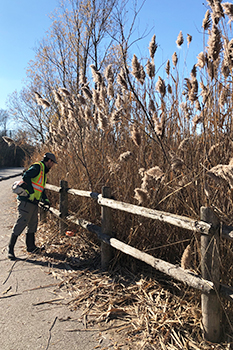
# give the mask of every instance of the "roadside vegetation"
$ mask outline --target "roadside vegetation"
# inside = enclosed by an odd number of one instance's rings
[[[115,199],[155,209],[199,219],[201,206],[210,206],[224,225],[233,225],[233,132],[232,127],[233,87],[232,75],[233,61],[233,42],[231,28],[233,17],[233,5],[216,0],[206,1],[207,10],[199,29],[203,32],[203,51],[198,54],[188,77],[181,78],[179,56],[177,52],[158,69],[156,65],[156,54],[158,46],[155,34],[150,39],[147,59],[138,57],[129,50],[134,20],[141,14],[135,9],[131,26],[124,26],[126,8],[123,1],[70,1],[61,5],[60,12],[56,14],[47,37],[38,45],[34,62],[30,62],[28,70],[29,85],[19,94],[14,94],[9,105],[10,113],[20,116],[40,145],[33,159],[38,160],[41,153],[49,150],[55,153],[60,163],[49,176],[50,183],[58,186],[61,179],[68,180],[69,187],[101,193],[102,186],[109,186]],[[145,312],[148,317],[140,318],[140,311],[144,306],[135,305],[134,311],[141,321],[136,333],[142,341],[142,349],[178,349],[185,348],[212,349],[212,345],[200,341],[201,325],[199,311],[195,312],[192,321],[182,307],[182,303],[192,310],[199,310],[199,294],[169,280],[166,291],[160,285],[160,296],[165,293],[164,299],[173,312],[164,310],[159,327],[148,315],[159,318],[158,311],[147,308]],[[180,264],[185,250],[189,245],[189,269],[200,274],[200,236],[168,226],[117,211],[114,215],[114,230],[118,239],[152,255],[175,264]],[[228,241],[221,240],[221,267],[222,283],[233,286],[233,244]],[[155,282],[137,281],[137,275],[139,263],[118,253],[111,270],[118,269],[123,260],[129,274],[135,274],[134,286],[141,285],[140,294],[145,286],[145,297],[156,302],[147,290],[148,286],[155,288]],[[70,211],[81,217],[96,224],[96,205],[91,206],[84,200],[70,200]],[[215,347],[221,350],[233,342],[232,305],[222,300],[225,327],[223,344]],[[184,38],[181,30],[175,44],[179,47],[192,45],[192,35]],[[83,249],[92,251],[94,245],[98,245],[94,237],[88,236]],[[73,257],[80,238],[72,239],[72,250]],[[176,311],[179,315],[174,323],[174,300],[181,306]],[[50,194],[52,205],[56,207],[56,198]],[[192,332],[191,324],[195,324],[196,334]],[[172,294],[166,295],[172,283]],[[181,342],[175,340],[177,333]],[[86,244],[89,239],[91,248]],[[69,255],[68,250],[62,252]]]

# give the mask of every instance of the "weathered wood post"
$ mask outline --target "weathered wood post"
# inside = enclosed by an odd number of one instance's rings
[[[65,219],[68,213],[68,195],[67,190],[68,186],[68,182],[64,180],[61,180],[60,183],[61,190],[60,191],[59,205],[60,215],[61,219]],[[64,234],[67,229],[67,225],[63,220],[59,220],[59,228],[60,234]]]
[[[111,237],[112,237],[112,223],[111,212],[111,208],[103,206],[101,206],[101,227],[102,233],[106,234]],[[101,266],[102,270],[107,270],[109,266],[110,261],[112,258],[113,254],[113,250],[111,246],[104,242],[101,242]],[[105,187],[102,187],[102,196],[105,198],[111,198],[111,189],[108,187],[103,186]]]
[[[219,298],[220,270],[219,242],[220,236],[220,223],[217,217],[211,208],[201,207],[200,217],[202,221],[212,224],[212,228],[210,233],[208,235],[204,234],[201,235],[201,263],[202,277],[205,279],[213,282],[215,290],[209,294],[202,294],[201,298],[202,312],[202,319],[204,331],[204,336],[206,340],[213,342],[219,342],[221,337],[221,307]]]

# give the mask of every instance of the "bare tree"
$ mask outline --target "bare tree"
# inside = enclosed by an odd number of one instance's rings
[[[26,132],[28,136],[32,143],[38,143],[44,144],[46,139],[46,135],[48,131],[48,127],[50,115],[50,112],[44,109],[43,106],[37,104],[35,96],[32,90],[24,88],[19,94],[15,92],[10,96],[8,104],[9,110],[9,115],[13,117],[17,123],[17,130],[22,132]]]
[[[1,132],[2,136],[6,136],[7,134],[7,126],[9,119],[9,115],[7,111],[3,109],[0,109],[0,122]]]

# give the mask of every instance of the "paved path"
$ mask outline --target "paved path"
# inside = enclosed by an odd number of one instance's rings
[[[24,234],[20,236],[16,244],[16,255],[20,259],[14,262],[7,259],[7,247],[12,228],[17,215],[16,208],[16,197],[11,191],[11,186],[14,181],[18,180],[22,177],[18,177],[0,181],[0,308],[1,312],[0,325],[0,350],[23,350],[27,349],[34,350],[44,349],[55,350],[90,350],[95,348],[100,349],[116,349],[113,345],[112,339],[107,335],[102,336],[98,330],[86,331],[80,319],[81,311],[70,311],[66,305],[67,301],[67,295],[63,295],[58,286],[60,282],[53,277],[48,266],[43,266],[44,262],[36,261],[36,257],[28,259],[28,255],[24,253]],[[83,331],[73,332],[67,332],[68,329],[83,329],[84,330]],[[50,300],[56,300],[49,303]]]
[[[23,172],[24,168],[20,167],[17,167],[13,168],[0,168],[0,181],[13,177],[15,177],[17,175],[21,174]]]

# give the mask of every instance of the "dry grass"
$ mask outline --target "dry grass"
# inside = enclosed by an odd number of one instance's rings
[[[99,247],[94,243],[88,246],[86,242],[90,239],[82,229],[78,229],[73,237],[60,236],[55,228],[53,232],[50,225],[41,225],[38,233],[37,240],[46,246],[46,253],[40,259],[49,263],[54,277],[60,281],[59,287],[67,293],[68,306],[73,310],[81,307],[82,313],[82,319],[85,324],[86,331],[98,328],[101,332],[115,329],[115,349],[122,349],[225,349],[230,348],[230,343],[233,339],[229,337],[227,342],[216,345],[203,341],[201,320],[200,297],[197,293],[181,284],[174,281],[134,260],[134,263],[137,267],[137,273],[133,273],[126,265],[122,266],[116,262],[112,264],[112,269],[107,272],[101,272],[100,266]],[[69,331],[77,331],[79,327],[77,322]]]
[[[75,89],[60,89],[50,96],[46,100],[37,94],[40,103],[44,105],[46,101],[52,106],[51,121],[49,127],[49,140],[44,149],[55,153],[61,165],[49,174],[49,182],[59,186],[60,179],[67,179],[69,187],[101,193],[102,186],[110,186],[115,199],[190,217],[199,220],[201,206],[211,206],[222,223],[228,225],[233,225],[232,214],[233,207],[232,194],[232,167],[230,162],[233,150],[232,111],[233,102],[232,95],[233,87],[231,75],[233,65],[232,52],[232,40],[227,39],[228,22],[223,19],[223,13],[231,18],[232,9],[230,5],[221,6],[220,2],[209,1],[210,8],[206,14],[203,23],[203,51],[199,53],[189,76],[182,81],[179,75],[179,56],[175,51],[171,58],[172,68],[169,59],[159,73],[155,71],[156,39],[154,35],[149,45],[149,58],[144,62],[134,55],[130,67],[126,64],[115,72],[112,65],[106,66],[105,75],[92,64],[93,81],[83,77],[79,95]],[[192,247],[192,268],[198,273],[200,268],[199,238],[189,232],[123,213],[114,212],[114,231],[119,239],[143,251],[149,251],[155,256],[179,265],[186,246]],[[172,303],[172,296],[165,295],[170,304],[168,321],[174,319],[174,328],[160,316],[161,324],[157,331],[152,317],[146,306],[141,305],[138,298],[135,305],[130,307],[132,311],[137,303],[143,310],[144,319],[135,322],[135,330],[141,324],[143,334],[153,335],[158,343],[163,338],[167,349],[166,338],[171,346],[193,348],[189,343],[182,343],[189,340],[188,326],[178,312],[176,305]],[[100,208],[81,199],[70,198],[70,211],[98,225]],[[222,241],[220,246],[222,282],[233,286],[232,242]],[[149,294],[152,289],[143,288],[146,303],[151,307]],[[177,39],[177,46],[184,46],[184,39],[181,31]],[[53,206],[58,206],[58,200],[55,194],[49,194]],[[224,304],[224,309],[227,314],[232,314],[232,305]],[[181,299],[187,309],[191,308],[192,300]],[[77,247],[72,247],[71,257],[81,254]],[[200,319],[196,323],[191,319],[191,328],[200,327]],[[140,290],[136,282],[132,289],[135,293]],[[143,278],[141,282],[144,287],[150,282]],[[90,236],[90,244],[96,244],[94,238]],[[151,286],[156,289],[156,283],[150,280]],[[182,311],[185,316],[189,322],[188,313]],[[89,238],[83,246],[87,249]],[[177,337],[181,343],[174,344]],[[188,35],[188,45],[192,44]],[[130,265],[132,260],[126,261]]]

